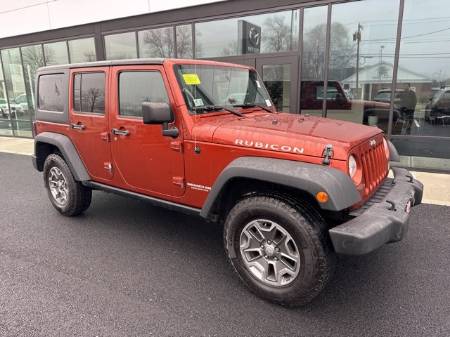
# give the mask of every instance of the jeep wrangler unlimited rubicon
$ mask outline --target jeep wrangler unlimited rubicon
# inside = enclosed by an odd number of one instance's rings
[[[42,172],[51,203],[64,216],[77,216],[89,207],[93,188],[144,199],[156,204],[198,214],[210,221],[223,223],[225,249],[231,264],[244,283],[257,295],[280,304],[291,306],[306,304],[322,291],[331,276],[335,254],[366,254],[387,243],[401,240],[405,233],[411,207],[421,203],[423,187],[406,169],[392,168],[394,178],[388,178],[389,162],[399,156],[379,128],[307,115],[277,113],[263,84],[254,68],[210,61],[159,59],[134,60],[107,61],[40,68],[37,75],[34,167]]]

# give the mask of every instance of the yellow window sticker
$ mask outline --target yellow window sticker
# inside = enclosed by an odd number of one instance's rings
[[[201,83],[200,79],[198,75],[194,73],[190,73],[192,74],[183,74],[183,78],[186,84],[189,85],[200,85]]]

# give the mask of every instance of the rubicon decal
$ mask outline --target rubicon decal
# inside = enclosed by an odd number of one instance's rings
[[[208,192],[212,189],[210,188],[212,187],[198,184],[196,184],[188,182],[187,185],[190,188],[194,190],[196,190]]]
[[[253,148],[270,150],[289,153],[303,154],[304,150],[305,149],[301,148],[293,146],[286,145],[272,144],[256,141],[246,140],[240,139],[236,139],[235,141],[235,145]]]

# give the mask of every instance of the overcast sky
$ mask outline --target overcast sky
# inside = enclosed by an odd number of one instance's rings
[[[190,6],[217,1],[219,0],[0,0],[0,38],[3,37],[19,35],[40,31],[110,19],[129,16],[151,12],[155,12],[170,9]]]

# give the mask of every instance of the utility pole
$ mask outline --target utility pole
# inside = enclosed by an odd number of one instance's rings
[[[356,42],[357,42],[357,50],[356,69],[356,86],[357,96],[359,99],[359,73],[360,53],[360,45],[362,38],[362,33],[363,27],[359,22],[357,31],[353,34],[353,41]]]

